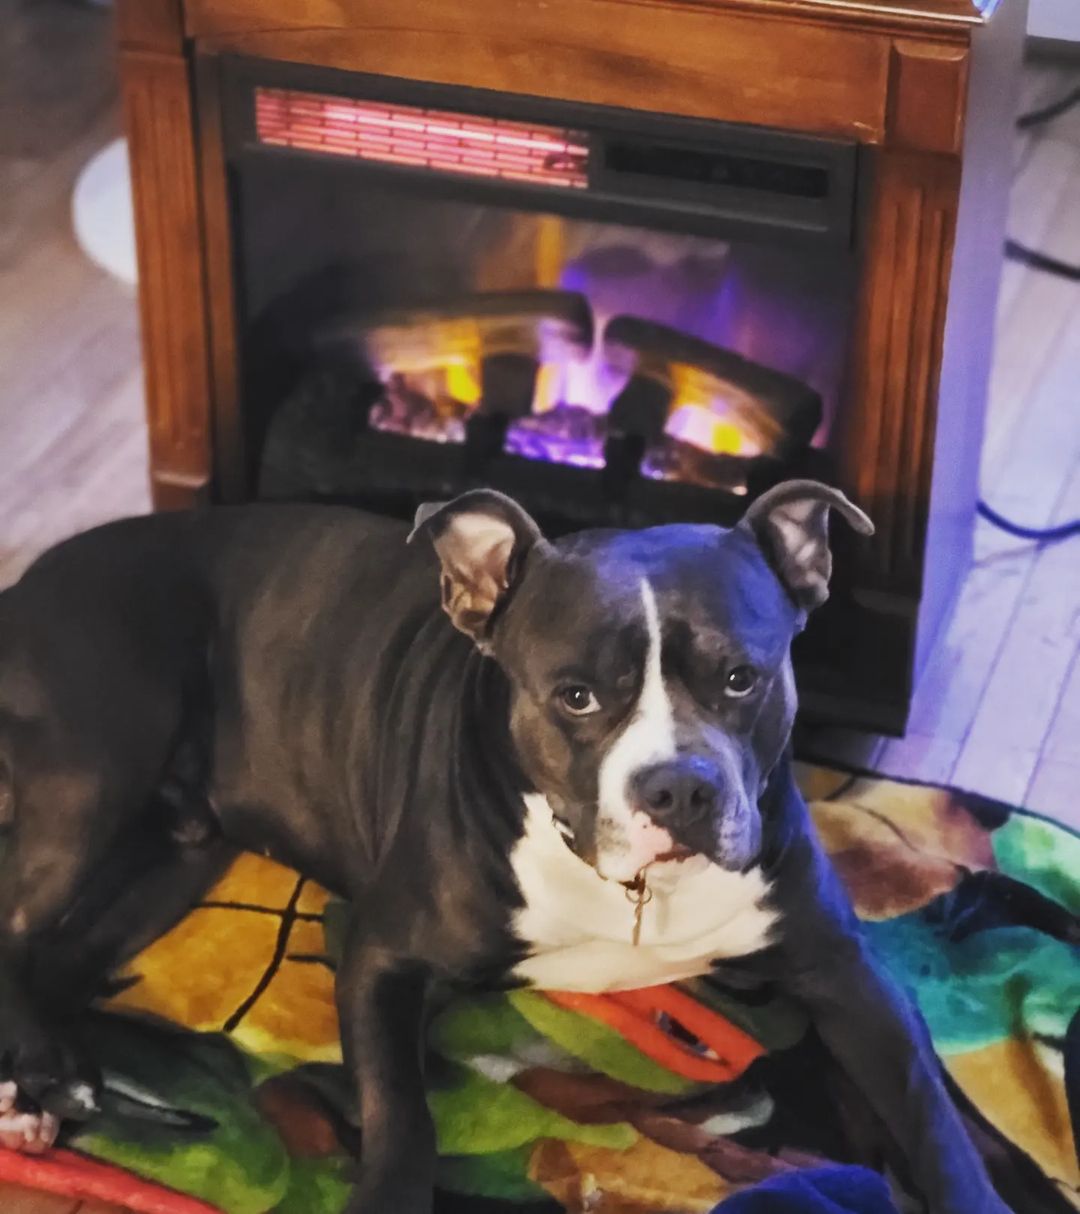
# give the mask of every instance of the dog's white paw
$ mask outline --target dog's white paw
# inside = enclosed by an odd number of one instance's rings
[[[14,1095],[7,1111],[0,1113],[0,1147],[28,1154],[40,1154],[50,1149],[56,1140],[60,1126],[59,1119],[47,1112],[24,1112],[14,1109]],[[0,1088],[0,1104],[7,1098],[7,1089],[15,1085],[3,1084]]]
[[[69,1121],[85,1121],[98,1111],[96,1072],[65,1045],[32,1038],[29,1044],[19,1042],[0,1055],[0,1144],[10,1145],[6,1137],[26,1133],[28,1126],[24,1120],[17,1123],[3,1121],[15,1115],[47,1113],[49,1118],[44,1124],[43,1136],[55,1135],[58,1123]],[[35,1141],[43,1135],[34,1132]]]

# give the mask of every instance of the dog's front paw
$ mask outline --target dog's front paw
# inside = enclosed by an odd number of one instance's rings
[[[0,1147],[29,1154],[41,1154],[54,1144],[60,1127],[60,1120],[52,1114],[36,1107],[22,1095],[14,1081],[0,1081]]]
[[[92,1069],[86,1065],[66,1046],[36,1041],[9,1049],[0,1058],[0,1146],[29,1153],[42,1153],[54,1144],[63,1120],[84,1121],[98,1111],[98,1081]]]

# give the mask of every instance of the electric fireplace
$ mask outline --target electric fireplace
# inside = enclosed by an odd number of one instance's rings
[[[513,494],[554,534],[585,526],[735,520],[753,496],[788,476],[813,476],[841,486],[877,519],[879,535],[869,541],[838,535],[833,597],[801,640],[797,665],[804,706],[819,718],[900,730],[915,678],[965,569],[1007,172],[1000,165],[1021,22],[1017,0],[990,23],[991,0],[860,0],[710,0],[709,4],[554,0],[451,8],[409,0],[183,0],[125,1],[119,11],[135,181],[156,499],[161,506],[186,504],[204,488],[215,499],[332,499],[408,518],[418,504],[486,484]]]

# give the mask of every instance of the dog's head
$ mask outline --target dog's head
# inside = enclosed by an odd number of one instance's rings
[[[443,607],[455,625],[500,664],[511,685],[511,734],[525,775],[550,806],[555,824],[575,851],[605,878],[630,882],[646,866],[698,857],[736,871],[754,862],[762,838],[757,799],[788,741],[796,708],[789,647],[812,609],[825,601],[831,568],[827,516],[834,509],[859,532],[872,534],[871,521],[838,491],[809,480],[783,483],[754,502],[736,527],[677,525],[634,531],[590,531],[550,544],[519,505],[492,490],[474,490],[445,505],[421,507],[413,536],[430,535],[441,563]]]

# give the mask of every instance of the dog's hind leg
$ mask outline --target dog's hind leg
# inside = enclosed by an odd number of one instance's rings
[[[52,1144],[61,1117],[86,1116],[94,1110],[94,1076],[47,1025],[47,1010],[37,1007],[28,992],[27,973],[35,941],[61,919],[92,861],[81,848],[66,843],[62,824],[84,812],[96,798],[95,779],[88,773],[54,772],[33,782],[32,798],[40,812],[29,816],[17,811],[6,841],[0,872],[0,1143],[36,1153]],[[56,809],[55,817],[42,810],[46,804]],[[18,801],[23,790],[17,787],[13,797]]]
[[[65,1007],[44,1005],[33,998],[31,978],[38,949],[60,928],[78,935],[84,926],[75,912],[81,891],[94,888],[103,858],[150,799],[153,789],[128,780],[104,759],[95,764],[83,748],[54,725],[26,724],[15,727],[6,721],[3,777],[11,812],[0,864],[0,1142],[33,1151],[46,1148],[57,1129],[57,1119],[85,1117],[94,1112],[96,1075],[72,1049],[65,1031]]]
[[[80,1014],[109,984],[110,977],[126,962],[180,921],[233,860],[236,851],[219,837],[191,847],[135,829],[118,843],[115,855],[123,854],[123,863],[114,863],[111,855],[92,871],[92,898],[78,897],[54,925],[38,934],[20,969],[19,1003],[4,1001],[8,1018],[0,1064],[0,1145],[32,1153],[51,1146],[64,1120],[84,1120],[96,1110],[99,1076],[79,1047]],[[140,871],[130,880],[113,882],[121,872],[129,874],[135,867]]]
[[[152,815],[130,828],[103,859],[95,872],[94,889],[81,894],[58,927],[41,940],[35,949],[27,980],[35,1005],[58,1009],[65,1020],[74,1020],[87,1004],[108,989],[120,968],[183,919],[232,862],[238,851],[215,832],[206,836],[177,838],[159,831]]]

